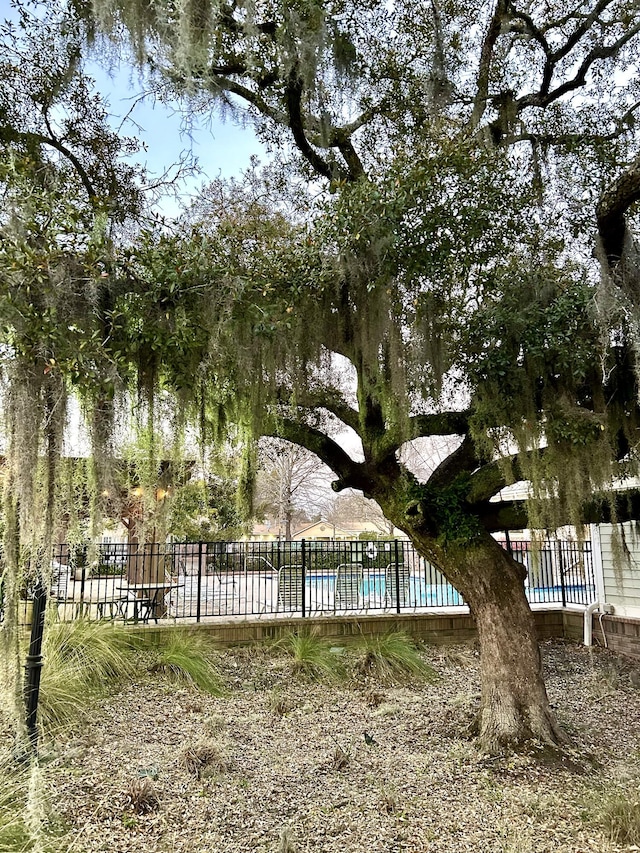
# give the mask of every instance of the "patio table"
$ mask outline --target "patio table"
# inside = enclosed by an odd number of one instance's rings
[[[130,599],[126,596],[117,596],[113,595],[102,599],[96,602],[96,606],[97,614],[99,619],[108,619],[113,620],[119,617],[126,619],[127,604]]]
[[[152,617],[157,624],[159,616],[164,614],[160,613],[163,603],[163,593],[168,592],[172,589],[184,586],[184,582],[163,581],[165,582],[142,582],[118,586],[117,588],[130,594],[134,593],[134,597],[128,597],[127,602],[133,602],[133,622],[142,621],[147,624]]]

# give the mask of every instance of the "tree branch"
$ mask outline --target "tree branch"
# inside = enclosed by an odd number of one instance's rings
[[[548,134],[529,132],[525,132],[508,137],[511,144],[523,141],[529,142],[533,145],[556,146],[574,146],[586,143],[609,141],[614,141],[630,130],[631,124],[635,120],[634,114],[640,107],[639,100],[615,120],[615,128],[607,133],[570,133]]]
[[[237,5],[234,1],[231,5],[222,6],[219,13],[221,22],[227,27],[230,32],[236,35],[244,35],[246,32],[243,23],[237,20],[233,16],[233,12],[237,9]],[[277,31],[277,25],[276,21],[265,21],[261,22],[253,22],[252,27],[260,33],[274,37]]]
[[[470,482],[470,487],[467,497],[467,502],[472,505],[478,504],[489,499],[502,489],[513,483],[524,479],[522,472],[520,460],[524,456],[528,458],[545,455],[545,447],[541,449],[513,455],[510,459],[495,460],[482,466],[471,475]],[[509,482],[504,476],[505,463],[510,464],[512,476]]]
[[[541,87],[541,92],[548,92],[551,82],[553,74],[554,63],[552,59],[552,51],[543,33],[534,23],[532,18],[528,14],[518,11],[511,5],[510,11],[512,18],[521,22],[524,32],[540,45],[545,55],[545,62]]]
[[[469,428],[469,411],[463,412],[445,412],[434,414],[424,414],[411,417],[409,421],[409,430],[410,438],[426,437],[438,435],[466,435]]]
[[[566,81],[550,92],[541,90],[518,99],[514,102],[518,111],[530,106],[545,107],[572,91],[584,85],[586,81],[586,76],[591,67],[596,61],[606,59],[614,55],[636,35],[640,32],[640,22],[628,30],[616,41],[612,44],[607,46],[597,46],[586,55],[574,77]],[[552,56],[552,61],[555,66],[555,61]]]
[[[350,137],[358,130],[370,121],[384,109],[384,102],[380,103],[365,110],[358,116],[350,122],[335,129],[336,134]]]
[[[621,523],[640,519],[640,490],[628,490],[623,492],[618,492],[610,498],[601,498],[590,501],[584,505],[581,514],[581,520],[583,524]],[[514,501],[485,502],[473,508],[483,527],[489,532],[523,529],[529,524],[525,501],[512,500]],[[574,520],[567,518],[565,522],[570,525]]]
[[[491,502],[487,501],[474,507],[474,512],[477,516],[481,524],[487,532],[495,532],[507,530],[520,530],[528,527],[529,521],[525,501],[509,501]]]
[[[467,434],[458,448],[439,464],[428,480],[428,486],[435,489],[446,488],[458,474],[473,472],[480,464],[475,451],[474,443],[471,437]]]
[[[628,232],[625,214],[632,204],[640,199],[640,157],[638,157],[602,195],[596,208],[597,226],[603,252],[611,272],[621,260]]]
[[[339,478],[338,485],[334,484],[334,490],[339,491],[345,488],[355,488],[367,493],[371,492],[373,484],[366,471],[365,465],[352,459],[343,448],[321,431],[315,428],[289,418],[274,417],[269,425],[263,426],[262,434],[281,438],[306,448],[317,455]]]
[[[334,137],[336,146],[342,155],[349,170],[349,180],[354,181],[366,174],[362,163],[354,147],[350,138],[342,132],[338,132]]]
[[[0,128],[0,140],[7,142],[9,141],[43,145],[55,149],[65,157],[73,166],[79,177],[81,182],[87,193],[90,202],[94,204],[98,195],[88,174],[77,156],[53,135],[49,136],[35,132],[19,131],[6,125]]]
[[[590,14],[584,17],[581,24],[577,26],[575,30],[567,40],[564,45],[553,52],[551,57],[554,64],[566,56],[589,30],[605,9],[611,4],[613,0],[601,0],[596,5]],[[566,22],[575,16],[573,12]]]
[[[287,123],[286,116],[273,108],[256,92],[245,86],[235,81],[223,76],[216,76],[212,77],[207,77],[204,82],[210,92],[215,93],[215,90],[219,90],[232,93],[256,108],[262,115],[273,120],[277,124],[282,125]]]
[[[318,174],[330,180],[337,178],[344,179],[348,177],[337,165],[326,162],[313,148],[306,137],[302,116],[302,104],[303,82],[299,70],[298,64],[294,63],[289,76],[286,89],[286,100],[289,119],[288,123],[297,147]]]
[[[507,0],[498,0],[482,45],[478,73],[477,88],[471,120],[471,130],[477,128],[484,113],[488,99],[489,79],[494,47],[500,34],[502,22],[506,14]]]
[[[301,390],[295,393],[296,408],[315,410],[319,408],[324,408],[332,414],[346,426],[359,433],[359,416],[357,411],[347,404],[343,397],[336,391],[324,388],[321,393],[315,394],[311,391]],[[277,391],[277,400],[285,405],[289,405],[294,393],[288,388],[281,387]]]
[[[222,65],[214,65],[209,67],[208,73],[217,77],[222,77],[226,78],[230,75],[249,76],[255,82],[259,89],[264,90],[275,83],[280,79],[280,75],[275,71],[266,72],[259,75],[255,75],[251,76],[251,71],[245,62],[236,61]]]

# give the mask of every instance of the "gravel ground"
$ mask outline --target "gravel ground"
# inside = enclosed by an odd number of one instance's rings
[[[435,684],[380,684],[364,678],[336,685],[312,683],[291,674],[291,663],[262,649],[221,651],[220,664],[228,690],[224,698],[212,698],[147,675],[94,707],[84,728],[44,748],[43,772],[50,799],[69,832],[74,853],[182,853],[244,853],[307,853],[462,853],[469,850],[508,853],[640,850],[611,842],[598,816],[609,796],[638,798],[640,778],[640,691],[630,683],[637,680],[629,664],[603,650],[549,642],[542,645],[550,700],[574,744],[562,753],[533,748],[525,754],[494,758],[483,755],[463,735],[478,697],[478,658],[470,647],[423,650],[440,676]]]

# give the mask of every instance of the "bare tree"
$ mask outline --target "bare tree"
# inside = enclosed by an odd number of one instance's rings
[[[293,523],[308,520],[322,511],[331,495],[330,483],[332,476],[330,469],[320,461],[316,455],[305,448],[277,438],[271,438],[260,441],[259,454],[260,467],[256,487],[256,505],[262,508],[263,514],[275,521],[279,534],[287,540],[292,538]]]
[[[395,525],[386,518],[377,502],[367,498],[360,492],[350,490],[335,497],[334,501],[326,515],[328,521],[338,526],[346,522],[368,522],[373,524],[378,528],[377,532],[382,535],[393,535]]]

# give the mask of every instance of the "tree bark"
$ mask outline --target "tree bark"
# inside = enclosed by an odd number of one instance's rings
[[[433,531],[426,533],[418,524],[414,526],[403,519],[387,504],[385,514],[406,531],[418,552],[436,566],[464,597],[477,626],[481,658],[481,699],[476,724],[479,746],[487,752],[496,753],[529,740],[535,740],[556,746],[566,741],[566,737],[556,721],[547,696],[534,618],[526,597],[524,585],[527,570],[501,547],[489,533],[483,532],[468,545],[444,546]]]
[[[491,753],[532,739],[555,745],[567,740],[555,719],[549,703],[544,682],[535,622],[525,594],[524,583],[526,569],[517,562],[491,537],[486,534],[479,541],[459,554],[453,566],[447,561],[444,571],[461,592],[468,604],[477,626],[481,652],[481,701],[477,722],[477,730],[481,747]]]

